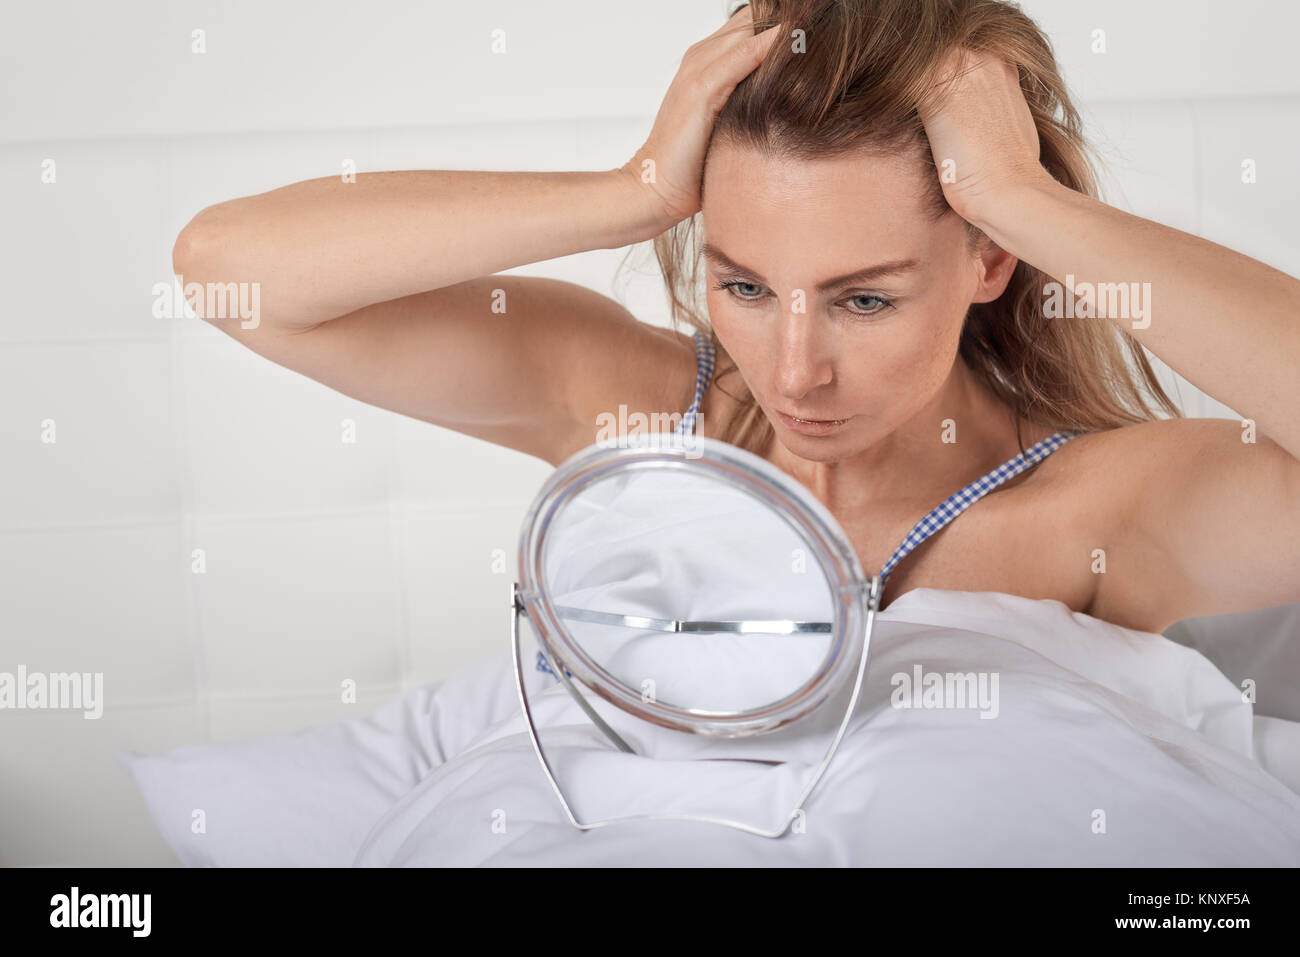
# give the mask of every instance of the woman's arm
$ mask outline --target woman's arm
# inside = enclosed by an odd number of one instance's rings
[[[259,282],[261,320],[286,329],[308,328],[366,306],[445,287],[510,268],[599,248],[616,248],[650,238],[664,227],[660,215],[622,170],[591,172],[510,172],[431,170],[361,173],[351,182],[328,176],[217,204],[200,212],[180,234],[174,252],[174,267],[198,263],[203,273],[196,282]]]
[[[1096,289],[1122,285],[1139,297],[1120,315],[1106,316],[1196,387],[1249,419],[1294,457],[1300,458],[1300,328],[1300,281],[1266,265],[1208,241],[1121,211],[1061,185],[1039,164],[1037,136],[1013,66],[977,56],[953,84],[941,111],[925,120],[937,163],[952,159],[956,181],[943,183],[945,195],[956,212],[986,233],[998,246],[1067,286]]]
[[[1293,457],[1300,458],[1300,310],[1300,280],[1225,247],[1114,208],[1072,190],[1046,176],[998,194],[979,206],[973,221],[1002,248],[1065,284],[1068,277],[1073,288],[1109,291],[1105,284],[1122,284],[1138,296],[1138,307],[1108,318],[1199,389],[1253,421],[1260,432],[1273,439]]]
[[[287,330],[309,328],[370,305],[428,292],[515,267],[602,248],[619,248],[652,238],[697,211],[704,157],[716,114],[738,82],[753,70],[777,35],[776,27],[754,35],[751,9],[746,5],[709,36],[689,47],[660,109],[648,140],[632,160],[617,169],[597,172],[510,172],[431,170],[364,173],[347,183],[340,177],[320,177],[203,209],[177,238],[173,264],[202,263],[203,281],[260,283],[260,310],[273,325]]]
[[[1135,559],[1125,581],[1107,581],[1098,598],[1126,611],[1174,619],[1300,600],[1300,356],[1300,281],[1227,248],[1107,206],[1057,183],[1038,162],[1038,138],[1013,65],[974,56],[952,82],[942,107],[924,119],[937,165],[952,159],[956,175],[943,188],[951,206],[1002,248],[1052,277],[1064,291],[1108,291],[1098,301],[1122,303],[1119,283],[1128,288],[1129,307],[1108,318],[1198,388],[1254,422],[1255,433],[1236,423],[1155,423],[1137,428],[1111,448],[1124,450],[1113,471],[1131,481],[1115,484],[1118,512],[1132,519],[1116,530],[1116,546]],[[1141,582],[1159,582],[1159,589],[1141,589]]]

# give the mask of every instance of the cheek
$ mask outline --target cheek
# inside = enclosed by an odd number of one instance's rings
[[[710,291],[705,300],[711,326],[728,355],[743,369],[760,367],[770,359],[767,355],[768,344],[761,324],[753,321],[747,321],[742,308],[728,302],[729,294],[725,291]]]
[[[950,256],[947,267],[942,271],[943,281],[936,289],[937,297],[936,303],[942,302],[944,313],[954,318],[960,328],[960,317],[964,316],[980,287],[980,269],[978,263],[969,252],[963,248]]]
[[[910,404],[915,396],[930,390],[946,368],[951,365],[931,334],[919,335],[909,329],[907,336],[900,336],[887,343],[875,343],[871,353],[862,357],[860,368],[867,372],[862,388],[891,405]]]
[[[738,330],[743,329],[743,324],[738,321],[737,312],[739,311],[730,293],[725,290],[716,290],[710,289],[705,296],[706,307],[711,323],[719,332],[720,337],[733,329]]]
[[[857,393],[869,402],[906,411],[923,404],[942,387],[951,372],[958,348],[964,308],[958,304],[955,313],[945,304],[933,303],[923,312],[913,311],[907,322],[897,324],[889,332],[866,343],[861,354],[855,358],[856,367],[863,371],[854,377]]]
[[[945,367],[950,366],[956,355],[965,318],[970,306],[974,277],[970,265],[954,262],[952,268],[936,274],[928,283],[928,289],[922,300],[916,303],[912,321],[907,324],[907,332],[913,333],[908,342],[912,360],[922,365],[937,364]]]

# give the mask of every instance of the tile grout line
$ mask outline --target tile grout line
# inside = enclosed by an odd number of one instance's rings
[[[323,704],[339,705],[339,697],[334,689],[308,688],[260,692],[233,692],[208,695],[211,701],[223,704],[242,704],[265,705],[298,702],[315,702]],[[155,696],[137,698],[115,706],[114,713],[119,714],[132,711],[145,711],[190,708],[194,706],[193,698]],[[386,697],[373,701],[373,707],[379,707],[389,702],[391,692],[402,692],[403,686],[400,682],[383,682],[375,684],[359,684],[357,690]],[[36,714],[67,713],[66,709],[24,709],[24,713]],[[4,709],[10,713],[14,713],[19,709]]]
[[[251,137],[271,139],[286,137],[299,138],[356,136],[361,134],[434,135],[446,131],[468,134],[482,129],[524,127],[553,127],[560,131],[568,124],[633,124],[638,128],[655,120],[655,111],[594,109],[553,114],[539,120],[524,114],[493,121],[457,114],[443,121],[431,122],[425,121],[318,125],[263,127],[230,127],[181,132],[158,130],[135,132],[112,131],[87,135],[51,135],[47,132],[35,136],[0,137],[0,150],[34,150],[49,144],[64,147],[85,144],[131,147],[167,143],[224,142]],[[1132,96],[1112,93],[1085,97],[1072,90],[1077,99],[1090,105],[1123,106],[1134,104],[1164,105],[1187,99],[1216,103],[1291,101],[1300,98],[1300,89],[1191,94],[1190,98],[1186,92]]]
[[[391,572],[394,578],[391,594],[396,605],[394,621],[397,630],[398,660],[398,687],[404,689],[412,671],[413,650],[408,610],[407,563],[407,539],[404,502],[397,495],[399,484],[401,430],[397,422],[389,431],[389,463],[387,479],[388,521]]]
[[[388,508],[388,503],[331,508],[316,508],[300,511],[288,511],[281,509],[264,512],[223,512],[203,513],[203,519],[214,524],[263,523],[281,521],[286,523],[381,514]],[[46,522],[32,525],[0,527],[0,536],[54,532],[77,532],[89,530],[109,530],[157,527],[176,523],[177,515],[150,518],[101,519],[59,523]],[[517,510],[520,504],[485,500],[432,504],[404,505],[405,509],[415,515],[454,518],[480,512],[488,513]]]
[[[205,741],[213,741],[213,727],[206,642],[200,608],[198,576],[192,568],[192,553],[196,545],[196,526],[194,504],[196,500],[188,423],[188,406],[184,400],[180,358],[183,350],[174,324],[172,330],[171,394],[173,433],[177,446],[175,457],[179,471],[178,480],[181,492],[181,553],[179,557],[186,579],[186,606],[195,684]],[[205,551],[205,572],[207,556]]]
[[[1203,181],[1204,168],[1203,159],[1203,144],[1201,134],[1201,122],[1194,97],[1184,101],[1187,108],[1190,122],[1192,143],[1192,166],[1194,190],[1194,207],[1195,211],[1194,232],[1196,236],[1203,236],[1205,193]],[[1196,417],[1204,417],[1207,410],[1204,393],[1193,386],[1192,404],[1195,407],[1193,413]]]
[[[388,432],[390,445],[386,486],[387,494],[389,547],[391,570],[394,579],[390,593],[395,604],[394,623],[397,631],[398,669],[397,682],[399,690],[404,688],[412,670],[413,653],[408,610],[407,563],[406,558],[408,541],[405,527],[405,507],[398,495],[400,462],[401,420],[394,420]],[[368,166],[373,166],[379,149],[380,129],[372,127],[365,136],[367,154],[365,158]]]

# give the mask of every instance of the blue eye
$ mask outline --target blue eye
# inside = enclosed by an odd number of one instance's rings
[[[878,303],[877,306],[861,310],[860,313],[864,315],[873,315],[892,305],[890,301],[878,296],[864,294],[851,297],[852,299]]]
[[[716,289],[725,289],[735,298],[745,301],[751,301],[755,298],[757,298],[757,294],[751,295],[737,294],[733,291],[738,287],[746,286],[751,287],[756,290],[761,290],[762,287],[756,284],[739,281],[725,281],[715,286]]]
[[[731,297],[741,302],[752,303],[760,299],[763,286],[739,280],[719,281],[713,288],[719,290],[726,290]],[[893,301],[880,296],[869,294],[860,294],[849,297],[849,301],[857,300],[864,304],[862,308],[845,308],[851,315],[866,317],[875,315],[887,308],[893,308]],[[754,289],[753,293],[745,292],[744,287]]]

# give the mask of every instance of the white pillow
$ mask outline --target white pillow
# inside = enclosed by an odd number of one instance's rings
[[[519,711],[514,683],[501,681],[511,656],[508,651],[461,668],[444,681],[416,688],[365,716],[290,733],[180,747],[154,757],[121,750],[115,756],[135,782],[161,835],[185,866],[264,866],[349,867],[372,826],[428,773],[456,753],[485,728]],[[525,657],[529,684],[549,685],[555,678],[533,671],[531,657]],[[196,810],[202,810],[205,830],[195,833]]]
[[[1199,651],[1240,688],[1246,679],[1255,681],[1255,714],[1300,722],[1300,602],[1283,605],[1228,614],[1189,619],[1172,624],[1163,634],[1171,640]]]

